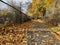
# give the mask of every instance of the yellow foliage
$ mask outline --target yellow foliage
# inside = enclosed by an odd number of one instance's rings
[[[45,0],[46,5],[45,6],[45,7],[49,7],[52,3],[54,3],[55,0]]]
[[[7,15],[9,12],[6,10],[4,10],[0,13],[3,15]]]
[[[29,10],[28,8],[28,13],[31,13],[33,15],[37,14],[42,15],[43,11],[42,14],[40,10],[39,12],[38,9],[40,6],[47,8],[52,4],[54,4],[52,3],[56,0],[32,0],[32,6]]]

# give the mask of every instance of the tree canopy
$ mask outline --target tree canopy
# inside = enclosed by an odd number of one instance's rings
[[[37,14],[42,15],[44,9],[47,9],[52,3],[53,5],[54,0],[32,0],[32,2],[31,6],[28,10],[28,14],[34,15]]]

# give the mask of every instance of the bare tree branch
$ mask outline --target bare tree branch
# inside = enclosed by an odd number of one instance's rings
[[[7,5],[20,12],[21,13],[25,14],[26,16],[26,14],[17,9],[11,5],[1,0],[0,0],[1,2]]]

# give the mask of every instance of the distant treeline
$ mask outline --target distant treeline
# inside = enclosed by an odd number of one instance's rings
[[[6,15],[1,15],[0,13],[0,24],[6,24],[4,25],[11,24],[20,24],[31,20],[29,16],[21,12],[21,14],[19,13],[15,14],[11,13],[9,13]]]

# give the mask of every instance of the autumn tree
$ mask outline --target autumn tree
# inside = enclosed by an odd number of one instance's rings
[[[54,0],[32,0],[32,2],[31,6],[28,10],[28,14],[31,14],[33,16],[37,15],[38,18],[38,16],[43,17],[45,15],[46,11],[47,8],[52,4]]]

